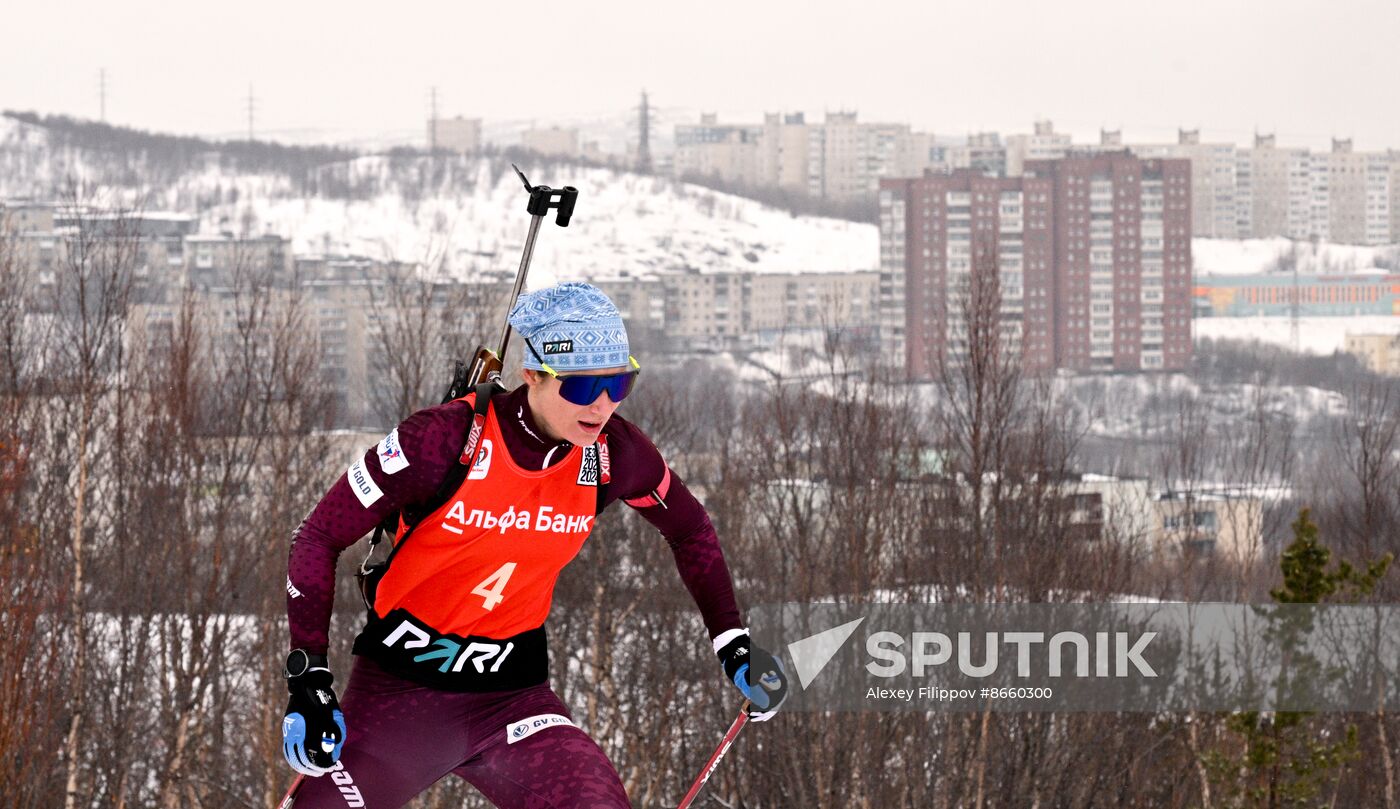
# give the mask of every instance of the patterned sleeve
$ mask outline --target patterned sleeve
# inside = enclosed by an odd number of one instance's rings
[[[471,405],[460,400],[416,412],[368,450],[340,476],[292,535],[288,565],[287,602],[292,648],[303,648],[314,654],[326,654],[333,602],[336,564],[340,553],[373,530],[374,526],[406,506],[431,498],[460,453],[470,419]]]

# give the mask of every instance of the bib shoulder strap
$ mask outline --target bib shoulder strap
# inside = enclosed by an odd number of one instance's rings
[[[435,510],[452,497],[465,480],[470,467],[474,461],[490,408],[492,396],[502,389],[496,382],[487,382],[476,386],[472,420],[463,449],[457,464],[453,465],[432,498],[425,502],[403,510],[402,517],[409,530],[421,519]]]
[[[475,455],[490,407],[492,395],[503,389],[494,381],[475,386],[472,421],[464,449],[457,463],[453,464],[431,500],[401,509],[399,513],[390,515],[376,527],[370,540],[368,550],[357,574],[364,602],[372,618],[374,614],[373,604],[378,582],[387,570],[393,559],[409,538],[418,522],[446,502],[464,482]],[[394,544],[384,561],[371,565],[370,560],[385,535],[395,536],[401,524],[404,530],[402,537]]]

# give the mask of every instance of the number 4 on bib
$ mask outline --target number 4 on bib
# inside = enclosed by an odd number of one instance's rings
[[[473,588],[471,593],[484,597],[484,609],[490,611],[503,600],[502,592],[506,586],[516,567],[516,562],[508,562],[502,566],[488,577]]]

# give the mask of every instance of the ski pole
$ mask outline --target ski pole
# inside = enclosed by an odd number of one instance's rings
[[[750,703],[746,700],[741,708],[738,716],[731,725],[720,744],[695,782],[679,804],[678,809],[688,809],[739,733],[748,720]]]
[[[283,798],[277,805],[277,809],[289,809],[292,807],[296,794],[306,777],[305,774],[299,774],[292,784]]]

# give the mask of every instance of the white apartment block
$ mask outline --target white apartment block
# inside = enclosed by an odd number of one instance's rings
[[[879,178],[897,176],[901,154],[907,150],[900,143],[909,137],[911,128],[906,124],[859,123],[855,112],[828,113],[822,126],[809,128],[809,194],[828,199],[852,199],[877,194]]]
[[[934,146],[931,134],[911,132],[908,124],[861,123],[854,112],[829,113],[822,124],[807,123],[803,114],[767,114],[762,125],[720,124],[714,114],[703,114],[700,123],[676,125],[673,170],[676,177],[707,176],[745,185],[775,186],[833,200],[857,199],[877,194],[880,178],[920,172],[934,163]]]
[[[1383,333],[1364,333],[1354,334],[1348,333],[1344,339],[1344,351],[1354,356],[1367,368],[1374,373],[1391,376],[1400,377],[1400,335]]]
[[[1121,130],[1101,130],[1099,145],[1073,145],[1070,135],[1056,132],[1051,121],[1036,121],[1033,132],[1002,137],[996,132],[972,133],[963,144],[940,146],[930,133],[913,132],[904,124],[860,123],[853,112],[829,113],[822,124],[810,123],[800,114],[767,114],[761,126],[718,124],[713,115],[703,116],[700,124],[677,126],[676,175],[711,176],[746,185],[775,186],[834,200],[858,199],[878,193],[881,178],[913,178],[930,169],[945,174],[964,168],[989,177],[1021,177],[1028,162],[1125,150],[1142,159],[1185,159],[1191,164],[1191,235],[1197,237],[1231,239],[1281,237],[1358,244],[1400,243],[1400,151],[1356,153],[1349,139],[1334,139],[1330,153],[1278,146],[1274,135],[1256,135],[1252,147],[1240,148],[1228,142],[1202,142],[1199,129],[1179,129],[1176,144],[1124,144]],[[887,272],[886,288],[896,282]]]
[[[1396,178],[1391,163],[1391,155],[1382,153],[1368,153],[1366,157],[1364,169],[1365,175],[1365,222],[1363,231],[1364,243],[1374,245],[1400,240],[1400,228],[1392,228],[1392,221],[1394,214],[1392,200]]]
[[[1253,148],[1236,151],[1236,231],[1239,238],[1266,238],[1280,236],[1300,240],[1315,239],[1354,244],[1384,244],[1400,240],[1400,219],[1395,208],[1400,202],[1400,189],[1395,188],[1400,177],[1400,161],[1393,152],[1354,152],[1351,139],[1334,139],[1330,153],[1316,153],[1304,148],[1278,148],[1273,135],[1258,135]]]
[[[548,127],[539,129],[533,128],[522,133],[521,144],[523,148],[548,156],[573,157],[581,155],[579,131],[575,128]]]
[[[1067,156],[1072,146],[1071,135],[1055,132],[1051,120],[1035,121],[1033,133],[1012,135],[1006,138],[1005,155],[1005,168],[1006,176],[1020,176],[1023,172],[1025,160],[1058,159]]]
[[[1132,153],[1143,158],[1184,158],[1190,161],[1192,169],[1192,235],[1197,237],[1237,239],[1241,233],[1238,213],[1239,165],[1236,147],[1229,143],[1201,143],[1199,130],[1180,129],[1177,144],[1142,144],[1129,147]]]
[[[1301,240],[1316,239],[1355,244],[1383,244],[1400,240],[1400,188],[1400,153],[1354,153],[1350,140],[1334,139],[1331,152],[1317,153],[1305,148],[1279,148],[1273,135],[1256,135],[1253,148],[1237,148],[1229,143],[1201,143],[1198,130],[1180,130],[1177,144],[1140,144],[1127,147],[1138,157],[1185,158],[1192,164],[1192,236],[1212,238],[1260,238],[1283,237]],[[1123,147],[1120,132],[1102,131],[1099,152]]]
[[[666,335],[692,348],[722,348],[764,339],[765,335],[795,330],[855,329],[875,332],[879,316],[879,274],[870,270],[841,273],[667,273],[657,276],[658,284],[647,291],[663,300],[663,325]]]
[[[884,349],[881,353],[900,369],[905,367],[906,271],[906,197],[883,188],[879,194],[880,240],[880,263],[878,287],[880,340]]]
[[[709,177],[741,185],[771,184],[760,173],[760,143],[763,127],[751,125],[720,124],[715,113],[703,114],[699,124],[680,124],[675,127],[675,147],[672,170],[675,177]]]
[[[760,143],[760,174],[766,182],[788,190],[806,192],[809,184],[809,132],[803,113],[786,114],[768,113],[765,117]]]
[[[1393,242],[1400,242],[1400,150],[1388,150],[1386,155],[1389,166],[1388,178],[1389,188],[1389,240]]]
[[[1308,185],[1309,191],[1308,224],[1306,235],[1295,235],[1294,238],[1311,238],[1329,242],[1332,238],[1331,233],[1332,186],[1331,163],[1327,155],[1309,153]]]
[[[1351,139],[1334,139],[1330,154],[1316,156],[1321,165],[1314,168],[1325,174],[1328,186],[1327,231],[1332,241],[1355,244],[1383,244],[1400,239],[1400,232],[1392,231],[1393,154],[1377,152],[1354,152]]]
[[[480,151],[482,147],[482,119],[458,116],[450,119],[429,119],[428,124],[428,146],[457,153],[472,154]]]
[[[1236,161],[1236,177],[1237,233],[1242,237],[1265,238],[1280,236],[1306,239],[1312,227],[1312,201],[1314,193],[1311,183],[1312,166],[1309,150],[1298,148],[1278,148],[1273,135],[1256,135],[1253,148],[1238,150]]]
[[[952,146],[946,150],[947,166],[948,170],[968,169],[987,176],[1007,176],[1008,153],[1007,148],[1001,141],[999,134],[994,132],[983,132],[969,135],[965,144]]]

